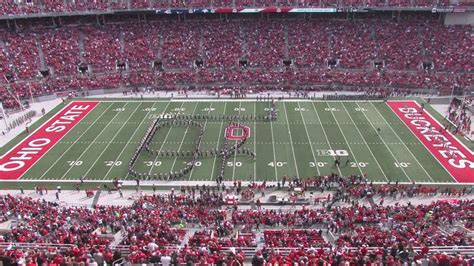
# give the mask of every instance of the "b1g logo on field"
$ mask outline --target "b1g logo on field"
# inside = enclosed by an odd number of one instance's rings
[[[250,128],[247,126],[235,124],[227,127],[225,131],[225,138],[229,140],[240,140],[247,139],[250,135]]]

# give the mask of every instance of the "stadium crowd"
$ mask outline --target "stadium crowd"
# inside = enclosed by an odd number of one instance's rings
[[[97,206],[93,209],[61,206],[57,203],[7,195],[0,198],[0,223],[8,221],[16,223],[11,231],[0,234],[0,247],[5,243],[15,243],[0,251],[0,259],[28,263],[96,262],[117,260],[123,256],[132,263],[160,262],[167,261],[186,263],[211,263],[235,261],[243,264],[246,249],[257,250],[253,259],[259,266],[258,261],[264,260],[268,263],[323,260],[330,263],[345,261],[385,262],[389,265],[417,260],[447,260],[452,262],[462,258],[429,252],[430,246],[468,246],[474,244],[472,238],[467,237],[465,230],[452,230],[454,223],[468,229],[473,229],[474,200],[437,201],[426,205],[398,204],[385,206],[382,202],[368,206],[358,204],[357,199],[370,197],[374,195],[392,196],[386,192],[405,190],[397,197],[411,197],[425,193],[432,195],[439,193],[451,193],[443,190],[429,190],[421,186],[403,186],[395,184],[374,188],[375,194],[348,194],[352,203],[347,206],[337,204],[326,208],[314,206],[286,210],[278,209],[240,209],[236,205],[227,210],[224,199],[225,195],[251,190],[257,192],[276,188],[253,184],[238,190],[239,182],[233,187],[224,189],[202,186],[182,188],[179,192],[142,196],[131,206]],[[338,187],[343,191],[364,187],[367,192],[372,185],[359,177],[342,178],[335,176],[327,176],[304,181],[300,180],[286,181],[279,189],[291,189],[311,182],[316,189]],[[110,249],[111,239],[104,235],[121,232],[123,238],[119,246]],[[34,246],[30,249],[15,248],[22,243],[42,244],[47,250]],[[256,232],[263,232],[263,249],[256,248]],[[323,237],[324,233],[333,235],[335,239],[332,245]],[[336,194],[332,203],[344,199]],[[190,236],[187,243],[182,244],[188,231]],[[283,253],[277,248],[290,249]],[[414,247],[423,248],[415,252]]]
[[[394,1],[376,0],[306,0],[302,1],[286,0],[275,1],[263,0],[236,0],[235,2],[226,0],[179,0],[181,1],[173,0],[160,1],[154,0],[124,0],[120,1],[104,0],[90,0],[66,2],[61,0],[47,0],[15,1],[9,0],[0,2],[0,13],[10,15],[25,15],[41,13],[47,14],[48,13],[95,12],[101,12],[109,10],[130,10],[143,9],[166,8],[187,8],[191,7],[196,8],[202,8],[235,7],[239,8],[246,7],[329,7],[404,7],[412,6],[415,7],[453,6],[448,0],[398,0]],[[456,5],[468,5],[473,2],[460,0]]]
[[[465,26],[443,26],[436,17],[427,14],[414,17],[407,15],[395,21],[386,16],[364,17],[357,21],[325,20],[243,20],[223,21],[210,19],[181,21],[161,20],[140,23],[124,22],[118,17],[109,18],[111,23],[100,27],[82,24],[80,19],[66,18],[64,27],[54,27],[48,22],[41,21],[37,27],[20,23],[16,32],[0,29],[0,75],[6,78],[0,81],[0,97],[8,108],[18,106],[19,100],[50,93],[121,87],[137,88],[147,86],[164,89],[187,89],[228,90],[244,88],[248,91],[300,88],[316,90],[341,88],[357,90],[363,87],[378,90],[392,89],[398,92],[410,92],[416,89],[434,89],[446,94],[450,92],[453,85],[463,88],[473,84],[474,63],[467,55],[472,47],[470,28]]]

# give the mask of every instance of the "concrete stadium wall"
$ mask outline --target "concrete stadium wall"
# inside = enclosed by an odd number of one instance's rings
[[[448,13],[447,15],[446,13],[445,19],[444,21],[445,25],[473,25],[474,27],[474,13]]]

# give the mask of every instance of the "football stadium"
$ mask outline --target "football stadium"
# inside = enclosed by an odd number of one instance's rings
[[[463,0],[9,0],[0,1],[0,211],[0,266],[15,265],[228,265],[474,265],[474,126],[471,122],[474,111],[474,1]]]

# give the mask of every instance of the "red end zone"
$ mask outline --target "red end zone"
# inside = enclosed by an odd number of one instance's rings
[[[71,102],[53,117],[46,122],[29,136],[0,158],[0,180],[17,180],[36,162],[80,121],[99,103],[97,102]]]
[[[413,101],[389,101],[388,104],[391,108],[410,129],[432,154],[444,167],[453,177],[457,182],[468,183],[474,182],[474,154],[454,136],[449,132],[445,131],[443,126],[426,111],[421,112],[421,106],[417,103]]]

